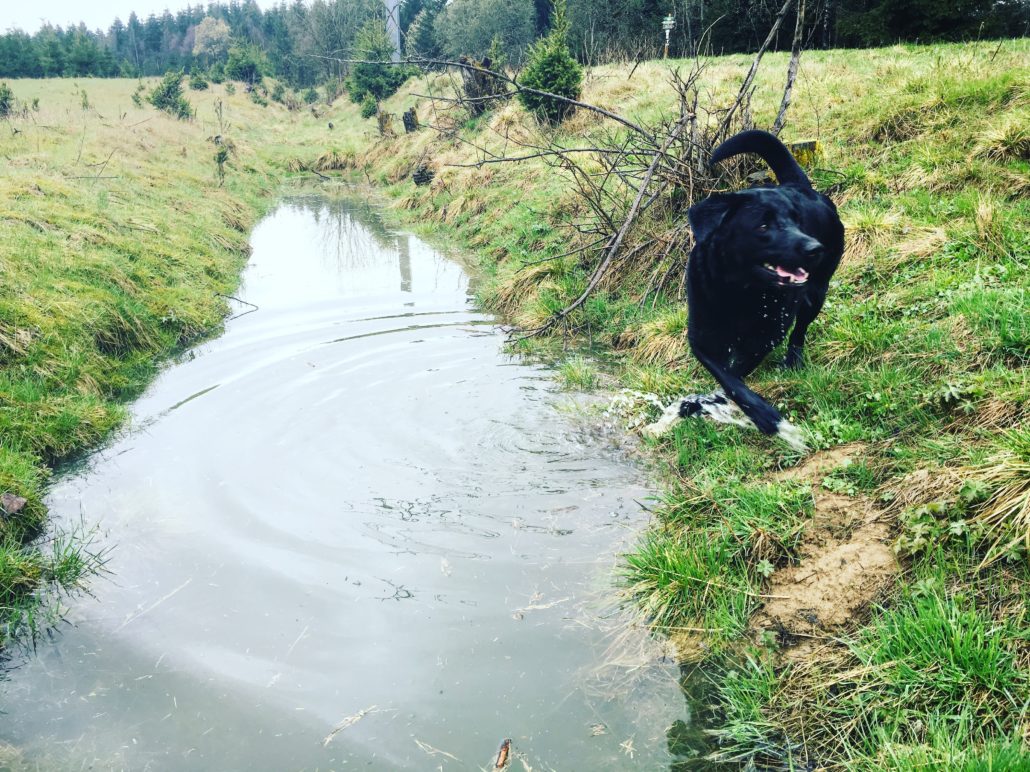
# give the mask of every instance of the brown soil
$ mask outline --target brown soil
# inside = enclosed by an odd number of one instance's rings
[[[827,473],[859,455],[864,448],[858,443],[815,454],[801,465],[781,473],[780,479],[802,480],[811,483],[815,502],[815,515],[799,546],[800,563],[777,571],[770,577],[764,607],[753,616],[751,626],[756,633],[767,631],[774,633],[784,649],[806,650],[821,639],[831,638],[859,619],[890,584],[900,569],[890,545],[889,525],[882,512],[868,498],[836,494],[822,488],[821,483]]]

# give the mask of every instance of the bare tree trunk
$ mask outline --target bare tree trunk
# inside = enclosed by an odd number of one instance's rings
[[[773,126],[772,133],[778,135],[784,126],[786,114],[792,99],[792,91],[797,74],[802,45],[802,38],[805,10],[805,0],[799,0],[796,26],[793,40],[791,57],[788,68],[786,83],[783,96],[779,110]]]

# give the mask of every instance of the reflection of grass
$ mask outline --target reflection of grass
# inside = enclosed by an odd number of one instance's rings
[[[807,52],[785,138],[819,138],[824,151],[816,184],[831,189],[848,229],[847,253],[811,333],[807,367],[794,373],[764,367],[749,380],[823,450],[861,440],[865,449],[850,467],[829,471],[816,482],[818,494],[852,497],[884,512],[907,568],[895,586],[884,588],[883,607],[852,620],[847,645],[831,640],[801,663],[782,660],[775,644],[741,637],[761,599],[766,572],[798,560],[796,541],[810,524],[811,499],[770,475],[799,461],[780,444],[749,432],[688,421],[652,447],[668,472],[667,491],[654,526],[625,560],[628,587],[657,629],[692,633],[735,674],[717,689],[728,753],[781,765],[841,765],[856,769],[969,768],[1017,768],[1019,724],[1026,724],[1028,651],[1023,628],[1030,578],[1024,553],[1026,473],[1010,434],[1027,419],[1030,390],[1025,375],[1030,339],[1026,254],[1030,253],[1030,160],[1026,155],[1028,41],[1018,40],[995,45],[898,46],[861,52]],[[482,255],[482,297],[519,325],[536,326],[580,294],[593,263],[567,254],[577,244],[561,223],[583,219],[584,210],[562,177],[540,161],[509,166],[461,167],[478,159],[470,147],[422,133],[381,142],[358,158],[399,207],[443,235],[453,235]],[[645,294],[656,268],[645,254],[625,261],[568,322],[584,339],[616,349],[625,386],[670,398],[711,389],[712,383],[685,353],[686,322],[677,271],[659,297]],[[676,110],[665,62],[641,63],[632,81],[619,66],[592,70],[583,98],[645,122]],[[462,137],[501,155],[512,136],[534,141],[536,129],[511,104],[462,129]],[[766,57],[756,82],[754,109],[758,124],[770,124],[781,96],[784,53]],[[714,58],[705,74],[705,90],[724,95],[737,87],[750,57]],[[561,143],[586,144],[611,128],[592,114],[579,113],[558,132]],[[398,183],[416,158],[433,158],[438,177],[426,189]],[[641,230],[667,234],[669,215],[656,215]],[[923,682],[894,662],[922,662]],[[395,112],[415,101],[402,92],[387,104]]]

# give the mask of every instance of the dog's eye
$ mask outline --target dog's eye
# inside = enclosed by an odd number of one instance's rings
[[[762,223],[756,228],[760,232],[765,232],[769,230],[769,225],[766,223]]]

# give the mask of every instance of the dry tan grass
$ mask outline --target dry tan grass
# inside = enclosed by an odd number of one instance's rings
[[[493,299],[504,315],[512,314],[522,306],[525,306],[530,298],[538,296],[542,291],[553,290],[558,286],[553,278],[555,274],[562,273],[563,267],[556,261],[550,261],[528,266],[516,271],[498,284],[493,293]]]
[[[856,208],[845,215],[846,243],[842,264],[867,264],[872,261],[877,251],[887,246],[900,231],[902,220],[901,214],[893,209],[883,211],[870,208]]]
[[[943,467],[917,469],[900,480],[888,484],[880,493],[891,498],[886,512],[894,516],[907,509],[953,497],[964,482],[964,476],[961,470]]]
[[[321,172],[350,169],[355,167],[355,159],[352,153],[331,149],[320,155],[316,160],[313,166],[314,169]]]
[[[876,119],[869,133],[870,138],[882,142],[905,142],[916,138],[931,128],[947,107],[946,103],[937,96],[923,103],[907,105],[890,110],[884,115]]]
[[[988,500],[976,513],[975,520],[984,526],[992,543],[982,565],[991,564],[1006,555],[1011,548],[1022,543],[1025,549],[1030,550],[1030,451],[1030,444],[1025,431],[1011,430],[1003,433],[1005,448],[997,453],[986,468],[971,468],[966,470],[967,474],[987,484],[993,492]]]
[[[620,337],[619,345],[630,347],[633,359],[642,364],[666,365],[683,356],[687,350],[687,306],[677,306],[655,319],[629,330]]]
[[[1002,162],[1021,159],[1030,161],[1030,112],[1005,114],[1000,120],[986,128],[978,135],[973,154],[991,161]]]
[[[978,243],[987,254],[1001,257],[1007,254],[1003,229],[1002,213],[995,200],[988,194],[981,193],[978,198],[974,219]]]
[[[924,259],[937,253],[948,240],[945,230],[939,227],[908,230],[903,239],[892,247],[891,254],[900,262]]]

